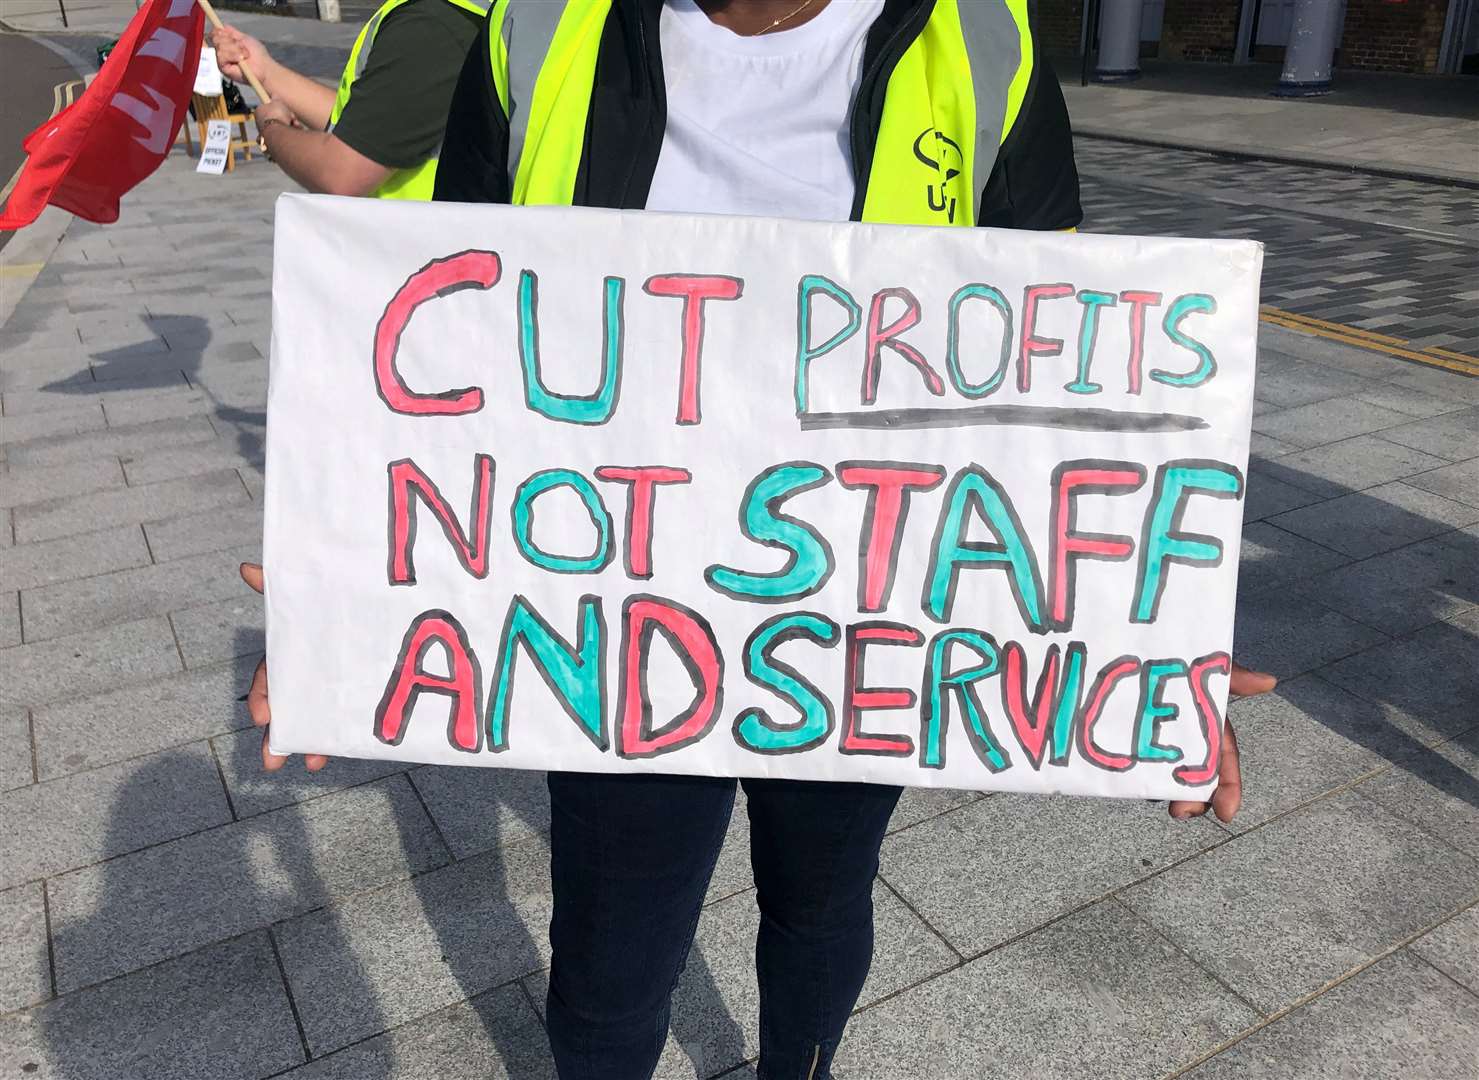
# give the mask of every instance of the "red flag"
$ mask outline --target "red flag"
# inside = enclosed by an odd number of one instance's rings
[[[75,102],[29,134],[22,145],[29,157],[0,218],[0,229],[18,229],[32,222],[49,202],[93,222],[106,223],[118,220],[120,198],[157,169],[172,146],[190,99],[203,36],[203,13],[193,0],[147,0],[136,13],[95,79]]]

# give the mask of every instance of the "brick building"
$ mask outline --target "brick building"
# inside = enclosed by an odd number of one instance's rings
[[[1344,9],[1333,59],[1335,68],[1418,73],[1479,73],[1479,0],[1324,0]],[[1164,59],[1215,62],[1282,61],[1291,34],[1297,0],[1140,0],[1140,54]],[[1044,44],[1056,54],[1078,54],[1086,37],[1085,0],[1036,0],[1037,25]]]

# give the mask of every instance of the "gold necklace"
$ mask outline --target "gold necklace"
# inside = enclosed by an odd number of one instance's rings
[[[768,33],[802,12],[813,4],[816,0],[804,0],[799,6],[781,17],[776,19],[764,28],[749,36],[760,36]]]

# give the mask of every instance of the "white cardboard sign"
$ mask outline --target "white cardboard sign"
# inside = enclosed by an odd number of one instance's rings
[[[267,618],[275,751],[506,767],[765,776],[1162,798],[1210,791],[1226,701],[1254,369],[1261,246],[1245,242],[896,227],[550,208],[442,205],[285,195],[278,201],[266,499]]]
[[[219,175],[223,173],[231,150],[231,123],[226,120],[209,120],[207,124],[207,135],[202,145],[196,171],[200,173],[207,173]]]
[[[207,96],[220,96],[223,92],[223,77],[218,64],[215,49],[209,46],[201,46],[200,59],[196,72],[192,93]]]

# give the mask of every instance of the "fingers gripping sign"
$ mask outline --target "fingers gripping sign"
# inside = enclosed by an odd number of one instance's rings
[[[1209,802],[1201,802],[1180,800],[1171,802],[1168,809],[1172,817],[1183,820],[1204,815],[1210,807],[1220,821],[1230,822],[1240,807],[1242,796],[1240,760],[1236,737],[1231,720],[1225,722],[1218,760],[1217,786]],[[1271,691],[1277,684],[1277,679],[1269,674],[1252,671],[1234,663],[1231,670],[1230,693],[1236,697],[1256,696]]]
[[[254,672],[246,699],[249,713],[254,725],[263,729],[261,756],[264,770],[277,772],[287,763],[289,756],[273,754],[269,748],[271,713],[269,697],[267,664],[265,657],[258,664]],[[243,580],[258,594],[263,594],[265,581],[262,567],[258,564],[242,563],[239,571]],[[308,772],[317,772],[327,765],[329,759],[326,755],[308,754],[303,757]]]

